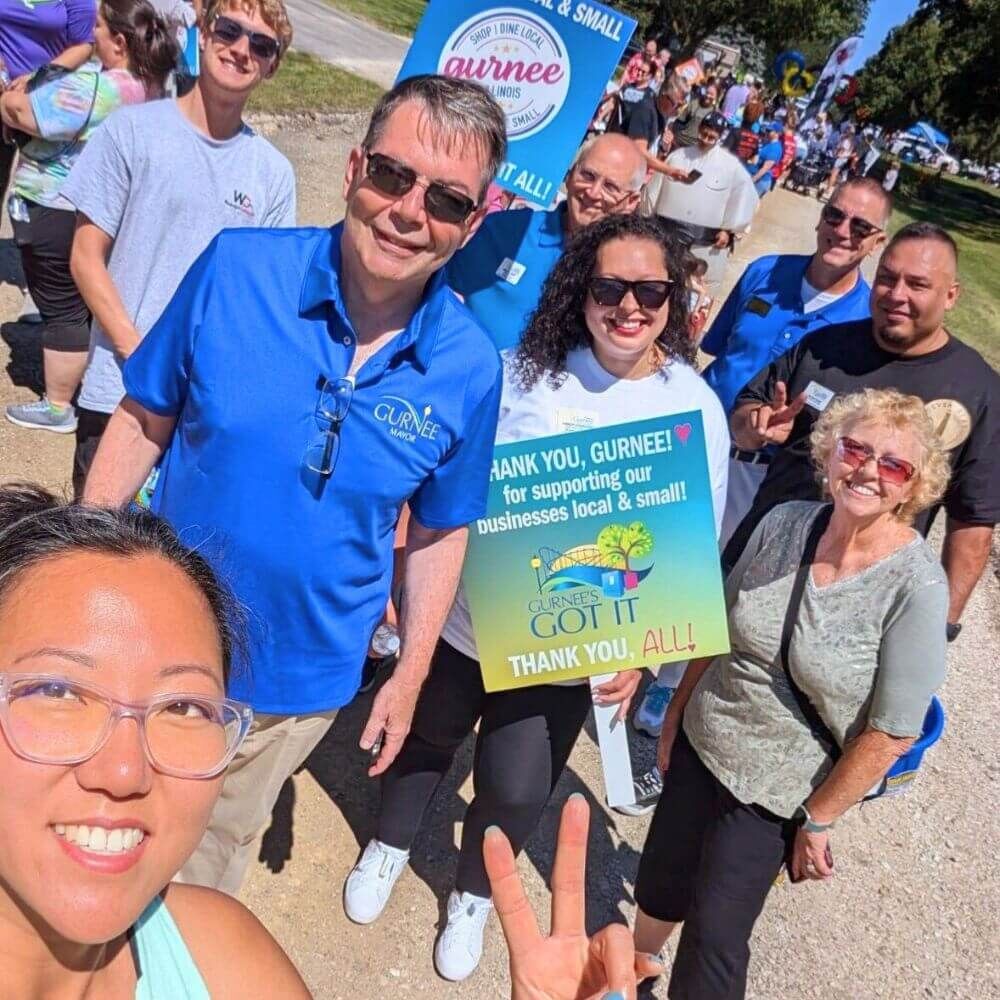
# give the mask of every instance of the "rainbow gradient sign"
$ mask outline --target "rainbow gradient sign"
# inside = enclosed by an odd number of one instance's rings
[[[726,652],[730,647],[701,413],[694,412],[500,445],[495,450],[487,515],[470,525],[470,540],[463,575],[486,690],[493,691],[549,683]]]
[[[558,189],[637,22],[601,3],[576,0],[430,0],[397,79],[426,72],[474,81],[489,90],[504,110],[507,124],[508,158],[498,172],[496,183],[533,202],[547,207],[558,193]]]

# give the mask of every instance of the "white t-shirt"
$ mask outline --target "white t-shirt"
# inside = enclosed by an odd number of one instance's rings
[[[740,161],[727,150],[718,145],[706,152],[696,145],[675,150],[667,157],[666,164],[689,171],[698,170],[702,175],[691,183],[672,181],[668,178],[663,179],[655,206],[655,213],[665,218],[709,228],[742,231],[751,222],[758,204],[758,197],[748,171]]]
[[[841,298],[847,292],[835,293],[819,290],[813,286],[803,277],[801,285],[801,294],[803,305],[803,313],[808,314],[823,308]]]
[[[726,499],[730,444],[730,435],[724,410],[715,393],[692,367],[676,359],[664,371],[639,380],[621,380],[606,371],[587,347],[570,352],[566,362],[567,378],[556,390],[543,378],[525,393],[513,385],[509,373],[509,356],[505,358],[505,375],[495,443],[500,444],[573,431],[613,425],[695,410],[702,414],[708,454],[708,463],[717,536],[720,530]],[[464,587],[460,587],[441,635],[454,648],[476,660],[478,656]]]

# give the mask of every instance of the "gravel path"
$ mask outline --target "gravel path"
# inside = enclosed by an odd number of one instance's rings
[[[832,842],[838,874],[828,885],[781,886],[773,892],[755,933],[748,995],[759,1000],[857,1000],[861,998],[1000,998],[1000,952],[996,913],[1000,907],[1000,872],[993,847],[997,832],[1000,693],[992,674],[1000,660],[1000,587],[992,569],[972,597],[963,634],[950,651],[950,671],[942,696],[949,718],[946,733],[908,795],[867,805],[839,823]],[[483,966],[470,982],[455,986],[436,978],[430,954],[453,875],[462,811],[470,793],[471,748],[467,743],[436,799],[414,850],[412,870],[404,874],[382,921],[368,929],[354,926],[344,917],[340,899],[343,880],[372,831],[378,790],[365,776],[356,743],[369,703],[364,697],[343,711],[328,737],[282,795],[263,846],[261,863],[252,871],[242,897],[286,947],[320,1000],[382,1000],[386,996],[501,997],[508,993],[505,953],[496,923],[489,928]],[[599,761],[592,732],[581,737],[554,799],[520,866],[538,908],[547,910],[546,884],[559,805],[571,791],[582,791],[592,804],[588,916],[592,926],[633,917],[632,883],[648,821],[623,817],[603,809]],[[349,118],[270,126],[275,141],[294,162],[299,175],[300,220],[321,224],[340,216],[342,170],[347,148],[360,135],[361,121]],[[7,226],[0,237],[1,404],[30,398],[38,363],[36,330],[9,322],[21,299],[9,276],[17,269]],[[768,197],[729,274],[734,280],[743,262],[770,251],[810,251],[819,206],[813,201],[780,190]],[[31,478],[59,487],[67,478],[71,445],[64,438],[21,431],[0,420],[0,479]],[[652,742],[634,738],[637,767],[652,762]],[[662,983],[651,996],[666,997]]]

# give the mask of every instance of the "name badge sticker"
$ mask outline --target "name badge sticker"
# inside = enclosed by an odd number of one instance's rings
[[[558,407],[555,416],[555,433],[585,430],[598,426],[598,411],[565,407]]]
[[[754,295],[749,301],[746,310],[762,317],[766,317],[772,308],[771,304]]]
[[[836,395],[835,392],[825,387],[812,380],[805,389],[805,401],[808,406],[820,412],[824,411]]]
[[[504,259],[496,271],[496,275],[507,282],[512,285],[517,285],[526,270],[525,265],[508,257]]]

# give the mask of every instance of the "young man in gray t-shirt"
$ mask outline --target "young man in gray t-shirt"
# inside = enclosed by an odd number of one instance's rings
[[[291,39],[291,27],[281,0],[263,0],[256,8],[234,0],[213,0],[206,5],[201,22],[201,74],[194,89],[179,99],[156,101],[112,115],[88,145],[62,189],[79,213],[70,266],[75,280],[93,315],[90,356],[79,396],[73,480],[78,497],[109,417],[124,395],[120,368],[169,302],[187,270],[214,237],[224,228],[293,226],[295,222],[295,179],[290,163],[274,147],[242,121],[246,99],[260,82],[272,76]]]

